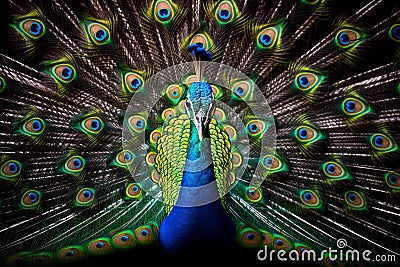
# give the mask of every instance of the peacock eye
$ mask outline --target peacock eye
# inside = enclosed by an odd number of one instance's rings
[[[216,108],[215,113],[214,111],[214,116],[213,116],[215,120],[220,121],[221,121],[221,122],[226,120],[226,116],[225,112],[221,109],[220,108]]]
[[[257,188],[253,187],[248,187],[246,191],[246,197],[249,201],[254,202],[258,202],[262,199],[262,195],[261,191]]]
[[[175,117],[176,117],[176,113],[174,109],[170,108],[166,109],[162,112],[162,117],[164,121],[167,121]]]
[[[8,180],[12,178],[17,177],[21,172],[22,167],[20,162],[19,162],[15,160],[9,160],[2,164],[1,169],[1,178]]]
[[[138,241],[139,244],[149,244],[153,242],[155,237],[154,232],[149,226],[145,225],[146,226],[141,226],[135,229],[134,233],[137,241]]]
[[[283,164],[281,160],[279,158],[272,155],[268,155],[264,157],[262,162],[264,167],[270,171],[276,171],[282,168]]]
[[[204,34],[200,33],[199,33],[195,35],[194,35],[191,40],[189,44],[190,45],[194,45],[194,44],[198,46],[198,47],[203,49],[207,51],[210,47],[212,43],[212,41],[209,37]]]
[[[64,168],[66,172],[72,174],[76,174],[80,173],[83,169],[85,165],[86,162],[84,158],[80,156],[70,156],[66,161],[64,165]]]
[[[287,239],[279,235],[274,235],[273,246],[274,249],[277,250],[288,250],[292,248],[292,243]]]
[[[167,97],[175,104],[177,104],[181,97],[182,97],[183,93],[183,89],[181,86],[175,85],[171,85],[166,88]]]
[[[238,233],[239,238],[238,238],[240,243],[245,246],[248,247],[258,247],[260,246],[262,242],[262,238],[261,234],[253,229],[252,228],[246,227]]]
[[[40,192],[36,190],[27,190],[22,196],[20,203],[21,208],[26,209],[34,209],[39,205],[41,198],[41,192]]]
[[[160,180],[160,176],[158,172],[154,170],[154,171],[151,172],[151,178],[154,183],[158,184]]]
[[[154,15],[158,22],[159,21],[161,23],[167,23],[171,21],[174,16],[175,12],[173,6],[170,1],[164,0],[159,0],[155,3],[154,10]]]
[[[360,210],[365,208],[366,206],[366,201],[364,197],[361,193],[354,191],[347,191],[346,193],[345,191],[344,198],[345,200],[347,205],[351,208],[356,210]]]
[[[309,190],[302,190],[300,193],[300,199],[303,204],[307,207],[314,208],[318,208],[322,205],[321,200],[319,196],[315,191]]]
[[[109,239],[110,238],[98,238],[87,243],[87,250],[92,254],[94,254],[103,255],[111,250],[111,245]]]
[[[335,178],[339,178],[342,177],[345,172],[344,168],[338,164],[334,162],[327,162],[323,164],[323,168],[324,172],[327,176]]]
[[[45,128],[45,123],[41,118],[35,117],[34,117],[25,122],[22,129],[26,134],[33,135],[39,135],[43,133]]]
[[[121,248],[129,248],[133,247],[136,243],[136,240],[134,234],[131,230],[126,230],[116,234],[111,238],[111,242],[114,247]]]
[[[400,24],[396,24],[392,26],[389,31],[389,36],[394,40],[398,42],[400,42]]]
[[[128,150],[123,150],[117,154],[116,159],[117,163],[121,165],[127,165],[131,163],[133,161],[134,157],[132,153]]]
[[[275,26],[273,27],[269,27],[262,30],[258,33],[257,38],[257,43],[258,47],[262,49],[271,48],[275,46],[279,37],[280,31],[279,27]]]
[[[379,151],[384,152],[388,152],[392,151],[397,148],[396,147],[395,143],[386,135],[384,134],[373,134],[370,138],[370,142],[373,148]]]
[[[5,80],[1,77],[0,78],[0,93],[5,89],[6,85],[6,84]]]
[[[224,128],[224,132],[226,132],[227,133],[230,140],[236,140],[234,139],[238,136],[237,135],[236,131],[234,127],[229,125],[225,125]]]
[[[75,204],[79,206],[89,206],[93,203],[95,195],[95,190],[92,188],[84,188],[80,190],[79,190],[75,198]]]
[[[217,20],[220,24],[226,24],[232,21],[237,15],[237,9],[231,1],[222,1],[218,6],[216,9],[215,14],[215,16]]]
[[[150,166],[154,166],[155,162],[155,159],[157,155],[158,154],[152,151],[151,151],[147,153],[146,158],[146,163]]]
[[[260,120],[251,120],[247,123],[246,128],[247,131],[251,136],[256,137],[260,136],[261,134],[265,132],[266,128],[266,126],[264,122]]]
[[[38,39],[43,36],[45,32],[45,28],[44,23],[37,19],[26,19],[21,21],[17,24],[20,31],[22,33],[26,36],[32,39]]]
[[[400,182],[399,175],[396,173],[387,173],[385,176],[385,181],[388,186],[392,189],[399,190],[400,188]]]
[[[75,79],[76,75],[76,73],[75,69],[72,65],[64,63],[62,64],[58,64],[52,67],[51,70],[52,76],[58,81],[62,83],[68,83]]]
[[[358,31],[351,29],[342,29],[336,34],[335,41],[336,44],[341,47],[344,48],[350,47],[354,45],[360,40],[362,36],[361,35]]]
[[[103,130],[104,126],[104,124],[102,120],[98,117],[89,117],[82,121],[81,124],[82,130],[87,133],[93,134],[97,134],[101,132]]]
[[[144,83],[143,81],[143,77],[137,73],[135,72],[129,72],[124,75],[124,79],[125,87],[131,93],[133,93],[141,89],[142,89]]]
[[[320,0],[302,0],[303,2],[309,4],[314,5],[318,3],[319,3]]]
[[[322,81],[321,77],[320,76],[310,72],[302,72],[298,74],[297,74],[295,78],[295,85],[297,89],[304,91],[311,91],[317,87]]]
[[[90,22],[86,24],[86,30],[88,34],[90,41],[97,45],[102,45],[109,44],[111,40],[110,33],[109,29],[106,26],[96,22]]]
[[[342,109],[345,114],[349,116],[358,116],[364,114],[369,111],[369,106],[368,108],[367,104],[360,100],[352,97],[347,97],[342,103]]]
[[[307,126],[303,125],[305,126],[300,126],[295,129],[295,135],[298,141],[299,140],[301,142],[311,142],[316,140],[318,135],[317,131],[311,127]]]
[[[249,81],[240,81],[235,83],[234,83],[232,87],[233,92],[235,95],[237,97],[244,100],[251,99],[254,88],[253,84]]]
[[[135,116],[131,116],[128,120],[128,125],[130,128],[132,130],[137,133],[140,133],[144,131],[146,127],[146,122],[144,118],[140,116],[136,115]]]
[[[84,256],[84,251],[83,247],[79,246],[69,246],[63,248],[57,253],[57,257],[60,261],[69,262],[80,259],[80,258]]]
[[[126,197],[130,199],[134,199],[136,200],[141,198],[142,196],[142,190],[139,184],[135,183],[131,183],[127,185],[126,190]]]
[[[231,159],[233,166],[238,167],[242,165],[243,160],[242,156],[238,153],[234,152],[236,153],[232,153],[232,157]]]

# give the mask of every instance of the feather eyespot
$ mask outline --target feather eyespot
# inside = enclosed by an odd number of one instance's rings
[[[387,135],[383,134],[373,134],[370,138],[370,142],[373,148],[378,151],[383,152],[390,152],[396,149],[396,145]]]
[[[318,134],[316,130],[311,127],[307,126],[300,126],[295,129],[295,135],[298,141],[299,140],[301,142],[311,142],[315,140],[317,138]]]
[[[146,127],[146,121],[142,116],[134,115],[136,116],[131,116],[128,121],[128,125],[130,129],[134,131],[136,133],[140,133],[144,131]]]
[[[44,35],[45,33],[45,27],[42,21],[41,21],[37,19],[30,18],[32,19],[27,19],[23,20],[18,23],[18,29],[26,36],[32,39],[38,39]]]
[[[6,84],[5,80],[1,77],[0,78],[0,93],[5,89],[6,85]]]
[[[248,81],[241,81],[234,83],[232,87],[233,92],[236,97],[244,100],[251,99],[254,87],[252,83]]]
[[[110,252],[112,249],[110,242],[108,238],[99,238],[92,241],[88,242],[87,247],[88,252],[92,254],[102,254]]]
[[[57,256],[58,259],[63,262],[72,262],[80,259],[84,257],[85,255],[83,247],[79,246],[67,246],[69,247],[65,247],[58,251]]]
[[[260,120],[252,120],[247,123],[246,128],[247,132],[253,137],[258,137],[266,131],[266,126],[264,122]]]
[[[168,121],[173,118],[176,117],[176,113],[174,109],[170,108],[166,109],[162,112],[162,118],[164,121]]]
[[[278,250],[290,250],[292,247],[293,246],[291,242],[287,239],[283,237],[278,235],[274,235],[273,248],[273,249]]]
[[[111,41],[110,32],[108,28],[100,23],[94,22],[90,22],[86,24],[86,30],[88,34],[90,41],[97,45],[102,45],[109,44]]]
[[[391,189],[396,190],[396,191],[400,189],[400,178],[398,174],[396,173],[388,173],[386,174],[385,175],[385,181],[387,186]]]
[[[24,209],[36,209],[38,206],[40,202],[41,198],[42,195],[40,191],[34,190],[27,190],[22,196],[20,203],[20,207]]]
[[[9,160],[2,164],[1,169],[1,178],[6,179],[4,180],[9,180],[16,177],[21,173],[22,167],[21,163],[15,160]]]
[[[135,72],[129,72],[125,74],[124,77],[125,88],[127,88],[128,92],[133,93],[141,89],[142,89],[144,82],[143,77],[137,73]]]
[[[126,196],[130,199],[134,199],[136,200],[141,198],[142,196],[142,190],[139,184],[135,183],[130,183],[126,188]]]
[[[346,115],[354,117],[355,116],[359,116],[368,112],[369,110],[369,106],[368,108],[367,104],[360,100],[352,97],[347,97],[342,103],[342,109],[343,111]]]
[[[245,246],[251,248],[258,247],[260,246],[262,242],[262,238],[261,234],[257,231],[253,229],[248,227],[244,227],[238,234],[238,238],[240,243]]]
[[[64,64],[58,64],[54,66],[51,68],[51,72],[53,76],[58,81],[62,83],[68,83],[74,80],[76,76],[76,72],[74,67],[70,64],[62,63]]]
[[[336,180],[351,179],[350,175],[349,175],[347,170],[340,164],[336,162],[330,161],[323,163],[322,168],[323,170],[325,175],[329,178]]]
[[[261,235],[262,241],[262,245],[267,245],[265,246],[271,247],[273,243],[274,237],[272,236],[274,235],[269,232],[264,230],[261,230],[262,237]]]
[[[221,109],[220,108],[216,108],[216,110],[215,110],[213,118],[218,121],[221,122],[225,121],[226,120],[226,116],[225,112]]]
[[[230,140],[234,140],[237,136],[237,134],[235,128],[229,125],[225,125],[224,127],[224,131],[227,133]]]
[[[362,193],[361,193],[354,191],[347,191],[346,193],[345,191],[344,197],[345,201],[349,208],[356,210],[360,210],[365,208],[366,206],[366,201]]]
[[[232,161],[234,167],[238,167],[242,165],[243,160],[242,156],[238,153],[232,153],[232,157],[231,161]]]
[[[95,189],[91,188],[83,188],[77,192],[75,199],[75,204],[78,206],[90,206],[94,202],[95,196]]]
[[[351,47],[352,46],[356,44],[361,38],[362,37],[360,33],[355,30],[351,29],[342,29],[336,34],[335,41],[337,45],[343,48]]]
[[[160,176],[158,172],[156,171],[152,171],[151,174],[151,178],[154,183],[158,184],[160,180]]]
[[[394,40],[398,42],[400,42],[400,24],[396,24],[392,26],[389,31],[389,36]]]
[[[173,5],[168,1],[164,0],[159,0],[155,3],[154,8],[154,15],[157,20],[158,21],[162,23],[167,23],[171,21],[173,19],[175,12]]]
[[[215,16],[217,20],[220,24],[226,24],[232,22],[233,20],[237,15],[237,9],[234,4],[230,1],[222,1],[217,7],[215,11]]]
[[[302,190],[300,193],[300,199],[303,204],[307,207],[312,208],[318,208],[322,205],[320,197],[315,191],[309,190]]]
[[[146,163],[150,166],[154,166],[155,162],[155,157],[156,159],[157,153],[155,152],[151,151],[147,153],[146,158]]]
[[[155,236],[155,234],[152,228],[146,225],[145,226],[141,226],[135,229],[134,232],[137,242],[142,245],[150,244],[150,243],[154,242]]]
[[[210,47],[212,42],[210,38],[204,34],[200,33],[194,35],[189,45],[194,45],[195,43],[198,47],[207,51]]]
[[[123,150],[117,154],[116,159],[117,163],[121,165],[127,165],[131,163],[133,161],[134,157],[134,156],[131,151],[127,150]]]
[[[313,73],[309,72],[304,72],[297,74],[295,80],[295,85],[299,90],[306,91],[311,91],[319,85],[322,81],[321,77]]]
[[[171,85],[166,88],[167,97],[175,104],[177,104],[181,97],[182,97],[183,93],[183,89],[181,86],[175,85]]]
[[[257,44],[259,48],[266,49],[274,47],[277,42],[279,35],[279,28],[277,27],[269,27],[260,31],[257,36]]]
[[[266,155],[263,159],[262,163],[264,167],[265,168],[271,171],[275,171],[280,169],[282,166],[283,165],[281,160],[279,158],[272,155]]]
[[[67,173],[74,174],[80,173],[83,169],[85,167],[86,161],[83,157],[79,156],[75,155],[77,156],[73,156],[67,159],[64,165],[64,168]]]
[[[39,135],[43,133],[45,128],[45,121],[38,117],[34,117],[25,122],[22,129],[23,129],[24,132],[29,135],[33,135],[35,136]]]
[[[134,233],[130,230],[124,230],[126,231],[122,231],[114,235],[111,239],[111,243],[113,246],[114,247],[120,249],[125,249],[134,247],[136,244],[136,239]]]
[[[261,193],[260,189],[253,187],[248,187],[246,191],[246,199],[252,202],[257,202],[261,201],[262,197],[262,193]]]
[[[96,134],[100,133],[103,129],[104,128],[104,124],[101,118],[100,118],[96,116],[94,117],[90,117],[83,120],[82,119],[81,126],[83,131],[89,134]]]

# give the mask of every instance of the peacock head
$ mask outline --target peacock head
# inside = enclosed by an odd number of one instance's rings
[[[215,109],[215,100],[212,88],[207,82],[195,82],[190,85],[188,92],[185,105],[186,111],[189,118],[193,122],[197,129],[200,140],[208,136],[208,126],[211,119],[214,115]]]

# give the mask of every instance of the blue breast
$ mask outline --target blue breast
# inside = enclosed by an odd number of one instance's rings
[[[223,207],[218,195],[218,191],[215,179],[214,169],[211,156],[209,139],[204,139],[200,142],[196,133],[192,133],[190,138],[187,159],[177,202],[170,213],[161,224],[159,233],[161,245],[164,251],[176,253],[197,250],[229,250],[233,245],[235,230],[234,224]],[[196,132],[195,129],[190,132]]]

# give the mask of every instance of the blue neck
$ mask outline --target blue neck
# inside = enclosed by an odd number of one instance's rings
[[[170,252],[182,252],[190,250],[207,249],[228,249],[232,246],[235,231],[233,223],[226,213],[219,198],[212,161],[209,139],[204,139],[200,141],[195,127],[191,122],[191,137],[190,135],[187,157],[179,194],[177,202],[170,213],[161,224],[160,229],[160,241],[164,250]]]

